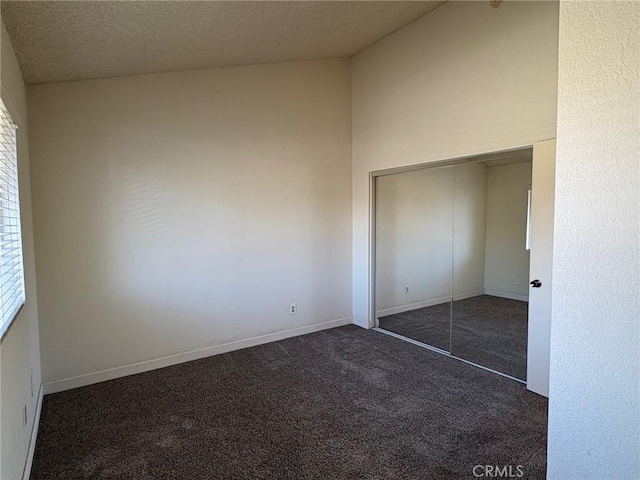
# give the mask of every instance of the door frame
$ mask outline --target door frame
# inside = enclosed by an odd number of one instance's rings
[[[527,389],[546,397],[549,395],[551,309],[553,282],[552,274],[553,252],[553,240],[555,191],[556,138],[534,143],[533,153],[531,212],[531,237],[530,280],[540,279],[542,283],[541,288],[530,288],[529,303],[529,319],[534,318],[535,322],[529,322],[528,339],[528,351],[533,352],[527,355]]]

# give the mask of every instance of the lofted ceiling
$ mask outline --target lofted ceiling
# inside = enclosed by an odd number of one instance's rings
[[[2,0],[2,16],[26,82],[30,84],[219,67],[350,56],[433,10],[445,2],[438,1],[132,1],[8,1]]]

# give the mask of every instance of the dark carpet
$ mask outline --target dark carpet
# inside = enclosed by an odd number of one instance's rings
[[[526,381],[528,320],[528,303],[521,301],[486,295],[453,302],[451,325],[449,321],[450,303],[423,308],[379,318],[379,327],[427,344],[449,351],[456,356]],[[449,332],[452,325],[451,347],[449,343]]]
[[[395,314],[379,317],[379,327],[383,329],[441,349],[446,351],[450,351],[451,306],[451,302],[441,304],[417,309]]]
[[[486,295],[453,302],[452,354],[459,357],[510,375],[526,381],[527,359],[528,315],[528,303],[526,302]]]
[[[527,480],[545,478],[547,400],[526,390],[521,384],[378,332],[348,326],[255,347],[51,395],[45,396],[31,479],[115,479],[122,480],[171,479],[194,480],[229,479],[472,479],[474,465],[522,466]]]

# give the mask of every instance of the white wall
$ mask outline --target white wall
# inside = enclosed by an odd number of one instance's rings
[[[2,24],[1,39],[1,61],[2,99],[7,107],[12,118],[19,126],[17,140],[18,162],[26,296],[26,303],[0,344],[0,479],[5,480],[17,480],[21,478],[26,461],[30,437],[36,412],[38,389],[40,385],[40,362],[38,328],[38,317],[32,222],[27,115],[25,86],[9,39]],[[23,429],[22,418],[22,408],[26,402],[28,424]],[[34,392],[31,391],[31,375],[33,375]]]
[[[487,177],[487,222],[484,290],[488,294],[527,301],[529,292],[529,267],[530,263],[529,252],[526,248],[527,216],[527,192],[532,180],[532,166],[531,162],[489,166]],[[520,285],[514,285],[517,278]]]
[[[40,85],[29,88],[32,172],[39,296],[43,379],[48,382],[301,327],[351,323],[351,131],[349,59],[336,59]],[[298,303],[298,315],[288,315],[289,303]]]
[[[568,1],[561,4],[560,17],[558,125],[556,179],[549,420],[548,479],[635,479],[640,478],[640,192],[640,2],[578,2]]]
[[[531,145],[537,141],[555,137],[557,81],[557,46],[558,4],[554,2],[506,2],[499,8],[493,9],[485,2],[449,2],[435,11],[356,55],[352,62],[353,148],[353,266],[354,321],[365,326],[370,315],[369,259],[369,172],[407,165]]]

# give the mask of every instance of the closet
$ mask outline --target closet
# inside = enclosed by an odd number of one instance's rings
[[[526,382],[527,372],[528,302],[530,283],[532,148],[520,150],[378,175],[375,179],[375,315],[377,327],[386,332]]]

